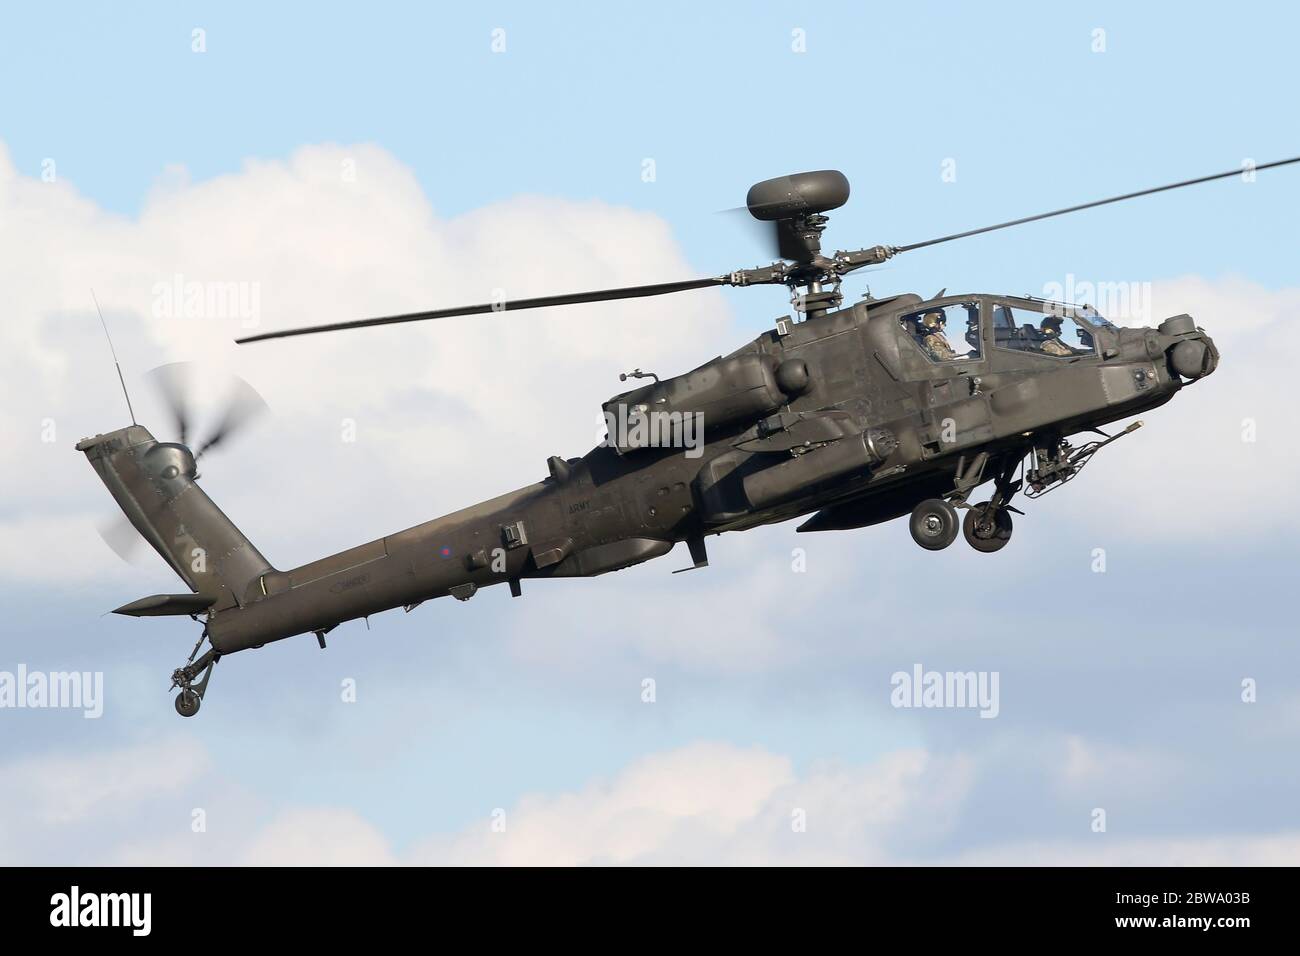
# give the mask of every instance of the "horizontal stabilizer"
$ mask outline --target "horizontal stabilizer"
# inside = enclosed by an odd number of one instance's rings
[[[215,596],[192,593],[185,594],[159,594],[142,598],[115,609],[113,613],[136,617],[151,616],[186,615],[197,614],[207,610],[215,601]]]

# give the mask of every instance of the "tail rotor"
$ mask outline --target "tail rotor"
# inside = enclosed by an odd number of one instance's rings
[[[170,412],[178,437],[176,441],[189,447],[189,438],[193,423],[191,396],[201,378],[197,364],[190,362],[177,362],[157,367],[146,374]],[[237,376],[231,375],[226,390],[224,409],[215,428],[208,437],[193,449],[196,461],[207,451],[237,434],[268,410],[269,406],[258,392],[247,382]]]
[[[145,375],[168,412],[179,444],[189,447],[189,442],[195,431],[194,402],[191,397],[198,391],[207,389],[199,366],[192,362],[177,362],[155,367]],[[209,451],[228,442],[269,410],[268,404],[248,382],[231,374],[223,389],[225,393],[223,408],[212,431],[192,452],[196,462]],[[139,562],[143,540],[135,527],[125,516],[117,515],[96,528],[106,545],[125,562],[135,564]]]

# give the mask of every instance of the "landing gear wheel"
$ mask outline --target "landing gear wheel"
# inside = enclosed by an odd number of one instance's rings
[[[933,498],[923,501],[913,510],[910,521],[910,531],[917,544],[928,550],[937,551],[947,547],[955,540],[959,526],[956,510],[944,499]]]
[[[175,698],[174,706],[178,714],[184,717],[193,717],[200,711],[201,699],[198,694],[191,690],[186,689],[181,691]]]
[[[990,501],[970,507],[965,517],[962,529],[967,542],[976,550],[983,553],[990,553],[998,551],[1006,545],[1010,539],[1013,528],[1013,523],[1010,513],[1003,507],[990,514]]]
[[[195,661],[194,657],[207,635],[206,627],[204,633],[192,653],[189,663],[173,671],[171,681],[171,689],[181,689],[174,700],[175,711],[182,717],[193,717],[198,713],[216,663],[220,660],[220,654],[215,648],[211,648]]]

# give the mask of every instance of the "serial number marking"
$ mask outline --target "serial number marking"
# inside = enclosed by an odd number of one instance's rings
[[[369,581],[370,577],[369,573],[363,573],[355,576],[344,581],[334,584],[329,587],[329,592],[337,594],[365,584]]]

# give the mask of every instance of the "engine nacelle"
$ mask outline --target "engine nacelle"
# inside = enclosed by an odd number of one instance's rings
[[[706,431],[755,422],[789,403],[794,398],[808,390],[811,384],[806,364],[800,359],[777,360],[774,356],[757,353],[746,353],[714,360],[690,372],[615,396],[603,405],[609,441],[621,455],[645,447],[679,447],[683,429],[696,436]]]

